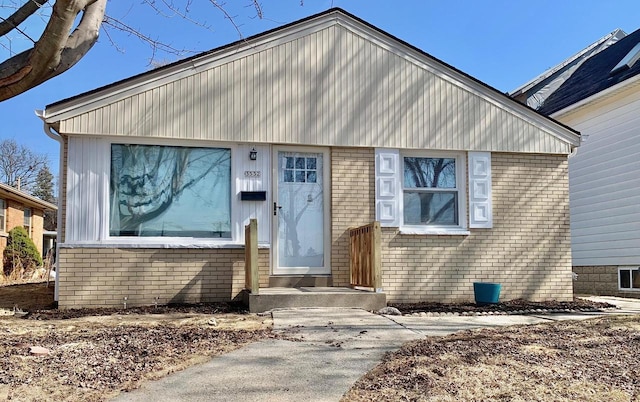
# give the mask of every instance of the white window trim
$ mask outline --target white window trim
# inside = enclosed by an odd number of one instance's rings
[[[23,226],[26,230],[27,231],[28,237],[32,238],[33,228],[33,209],[29,207],[23,207]],[[29,214],[28,225],[25,225],[26,216],[25,215],[25,211],[29,210]]]
[[[401,223],[399,230],[401,234],[409,234],[420,235],[424,234],[441,235],[470,235],[467,224],[467,192],[466,169],[467,160],[465,152],[427,151],[410,150],[410,151],[400,151],[400,163],[399,170],[400,174],[399,191],[399,204],[404,205],[404,157],[445,158],[456,158],[456,189],[458,193],[458,209],[459,223],[457,226],[439,225],[408,225],[404,224],[404,215],[403,210],[400,216]]]
[[[119,248],[232,248],[243,246],[243,235],[234,223],[240,219],[240,212],[234,202],[234,196],[237,192],[235,177],[239,174],[233,162],[234,158],[243,157],[238,155],[237,144],[226,142],[196,141],[175,141],[170,139],[122,138],[110,137],[103,138],[100,147],[103,151],[95,157],[100,158],[100,172],[95,175],[101,177],[99,202],[103,205],[96,206],[100,210],[99,214],[100,226],[97,240],[77,240],[67,241],[58,245],[63,248],[86,247]],[[231,197],[231,238],[205,238],[183,237],[127,237],[109,236],[110,209],[109,197],[110,193],[111,151],[111,144],[129,144],[196,147],[226,148],[231,150],[231,181],[230,185]],[[65,191],[69,191],[68,187]]]
[[[236,175],[233,162],[237,153],[235,145],[227,143],[216,143],[212,144],[176,142],[144,140],[129,140],[111,139],[108,145],[107,168],[105,196],[106,196],[102,217],[104,242],[116,245],[122,245],[128,247],[141,245],[146,247],[163,248],[183,247],[206,248],[218,248],[226,246],[235,246],[241,244],[241,238],[234,224],[239,218],[237,210],[234,206],[233,197],[236,192]],[[206,148],[220,148],[229,149],[231,154],[230,186],[231,198],[230,209],[231,229],[231,238],[225,238],[168,237],[110,236],[110,205],[109,201],[111,173],[111,148],[113,144],[128,144],[143,145],[189,147]]]
[[[2,206],[0,209],[2,213],[3,221],[1,226],[0,229],[0,233],[6,233],[7,207],[8,203],[6,199],[0,199],[1,202],[2,200]]]
[[[632,292],[640,292],[640,288],[625,288],[621,287],[621,277],[620,272],[623,270],[633,271],[636,270],[640,270],[640,267],[636,266],[621,266],[623,267],[618,267],[618,273],[617,277],[618,283],[618,289],[619,291]],[[630,279],[632,282],[632,277]]]

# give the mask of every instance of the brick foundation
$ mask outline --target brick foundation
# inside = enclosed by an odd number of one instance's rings
[[[572,293],[567,162],[566,156],[558,155],[508,154],[492,153],[492,179],[494,228],[490,229],[471,229],[469,236],[429,235],[405,235],[392,228],[383,228],[382,250],[383,288],[390,302],[416,302],[421,301],[460,302],[473,300],[473,281],[498,282],[502,284],[501,300],[523,298],[531,300],[572,300]],[[374,149],[332,149],[333,184],[332,188],[333,226],[332,235],[334,283],[348,284],[348,227],[370,223],[374,218]]]
[[[91,307],[122,307],[125,295],[129,306],[154,304],[156,296],[160,304],[228,301],[234,299],[244,287],[244,249],[124,249],[102,248],[61,248],[59,253],[60,273],[59,308]],[[261,286],[268,286],[268,272],[269,250],[261,249],[259,255]]]

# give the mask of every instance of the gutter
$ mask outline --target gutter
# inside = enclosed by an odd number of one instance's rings
[[[58,186],[58,201],[60,201],[62,194],[62,178],[64,177],[62,173],[63,167],[63,163],[64,141],[58,132],[57,134],[51,125],[45,119],[45,110],[36,110],[35,113],[43,122],[43,131],[48,137],[59,143],[59,147]],[[59,262],[59,245],[61,241],[61,230],[57,230],[56,241],[56,268],[54,296],[54,301],[59,301],[59,281],[60,275]],[[62,225],[62,208],[59,206],[57,210],[57,219],[58,225]]]

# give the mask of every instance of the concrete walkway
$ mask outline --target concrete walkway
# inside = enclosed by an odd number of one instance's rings
[[[540,323],[552,320],[583,319],[610,314],[640,313],[640,300],[598,297],[591,300],[603,301],[620,306],[619,310],[603,313],[574,313],[532,316],[456,316],[438,317],[382,316],[355,309],[300,309],[273,311],[274,330],[289,336],[292,340],[269,340],[258,342],[156,381],[147,383],[140,389],[120,395],[115,401],[337,401],[350,389],[354,382],[380,362],[385,352],[398,349],[405,342],[430,336],[442,336],[462,330],[489,327]]]

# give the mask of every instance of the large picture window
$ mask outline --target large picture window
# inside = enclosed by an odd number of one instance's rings
[[[147,145],[111,144],[110,212],[109,232],[111,236],[178,237],[210,238],[231,238],[231,150],[224,148],[205,148]]]
[[[457,167],[457,159],[453,157],[438,157],[404,156],[403,161],[403,221],[404,225],[416,226],[420,225],[439,226],[460,226],[460,180]]]

